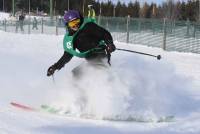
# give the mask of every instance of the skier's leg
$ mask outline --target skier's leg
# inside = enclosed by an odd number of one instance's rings
[[[94,57],[90,58],[87,58],[88,63],[93,66],[98,67],[108,67],[107,64],[108,66],[107,62],[107,58],[106,53],[102,52],[104,53],[100,52],[102,53],[97,53]]]
[[[19,23],[17,21],[16,24],[16,32],[18,32]]]
[[[83,63],[79,65],[72,70],[73,77],[78,78],[80,78],[83,72],[82,73],[83,70],[82,69]]]
[[[88,70],[89,66],[88,62],[87,61],[83,61],[83,62],[72,70],[73,79],[74,78],[78,80],[81,80],[84,76],[85,75],[87,70]]]

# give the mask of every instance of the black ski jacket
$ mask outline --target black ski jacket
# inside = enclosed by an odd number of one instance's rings
[[[86,23],[84,27],[80,30],[78,32],[74,38],[73,40],[74,48],[74,49],[78,49],[81,53],[82,52],[89,50],[93,48],[96,48],[101,40],[104,40],[106,44],[113,44],[113,40],[111,34],[105,29],[101,27],[95,23],[91,22],[87,23]],[[72,59],[73,55],[65,51],[64,52],[64,53],[60,59],[54,65],[55,69],[59,70],[67,63]],[[86,59],[91,59],[96,57],[99,54],[97,53],[96,54],[92,54],[89,58]],[[68,28],[69,34],[67,34],[71,36],[75,33]],[[81,25],[83,22],[83,17],[81,20]]]

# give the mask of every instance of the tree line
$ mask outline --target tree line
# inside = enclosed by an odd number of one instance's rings
[[[96,12],[96,15],[106,16],[113,17],[124,17],[128,15],[135,18],[166,18],[180,20],[186,20],[188,19],[192,21],[196,21],[200,20],[200,11],[199,4],[200,6],[199,0],[188,0],[187,2],[181,1],[167,0],[161,4],[151,3],[142,3],[141,4],[139,0],[133,1],[131,1],[127,4],[124,3],[119,1],[116,3],[114,3],[110,0],[106,2],[101,2],[97,0],[52,0],[53,10],[54,15],[63,15],[66,10],[70,9],[74,9],[79,10],[85,17],[87,14],[87,5],[92,4]],[[50,7],[50,0],[30,0],[31,10],[31,12],[42,11],[48,13],[49,13]],[[15,0],[15,7],[16,11],[21,10],[28,12],[29,8],[29,0]],[[7,12],[12,12],[12,1],[14,0],[0,0],[0,8],[1,12],[3,10]]]

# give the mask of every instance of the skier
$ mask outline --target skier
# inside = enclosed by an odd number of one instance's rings
[[[21,10],[21,13],[18,17],[18,19],[16,23],[16,32],[18,32],[18,27],[20,26],[21,31],[23,32],[24,30],[24,28],[23,28],[25,16]]]
[[[88,18],[90,18],[95,19],[96,15],[95,16],[95,11],[93,7],[93,5],[88,5]]]
[[[38,23],[38,22],[35,16],[32,23],[32,26],[33,24],[32,29],[35,29],[35,27],[37,31],[38,29],[37,25]]]
[[[80,13],[78,11],[74,10],[70,10],[64,14],[64,19],[66,28],[68,29],[68,33],[66,33],[63,41],[64,53],[63,55],[56,63],[49,67],[47,71],[47,76],[50,76],[54,74],[55,70],[60,70],[67,63],[71,60],[73,56],[76,56],[82,58],[86,58],[86,60],[94,62],[98,62],[101,61],[107,57],[108,62],[110,65],[110,60],[111,54],[116,48],[113,42],[113,40],[111,34],[105,29],[96,24],[94,20],[90,18],[84,19]]]

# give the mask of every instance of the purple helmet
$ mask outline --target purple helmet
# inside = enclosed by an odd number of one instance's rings
[[[66,12],[65,11],[64,18],[65,23],[69,23],[68,22],[76,19],[80,19],[80,15],[78,11],[74,10],[70,10]]]

